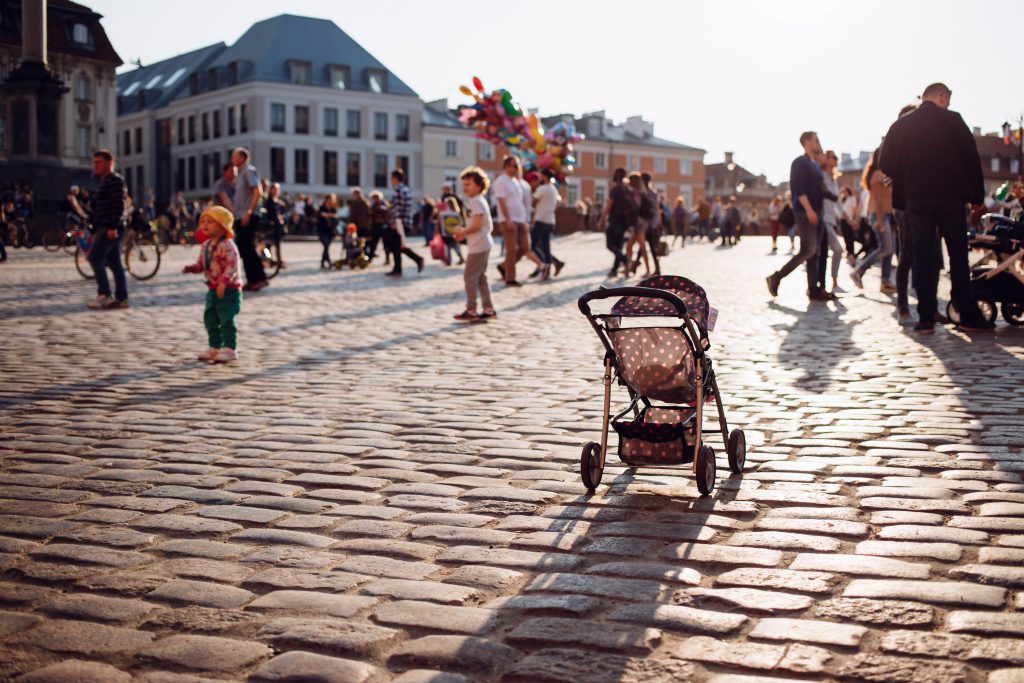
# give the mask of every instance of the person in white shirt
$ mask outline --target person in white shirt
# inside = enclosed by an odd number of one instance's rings
[[[516,280],[516,264],[524,255],[540,267],[540,260],[530,249],[529,236],[527,228],[528,215],[526,210],[527,202],[523,185],[520,182],[521,166],[518,157],[508,155],[503,160],[503,173],[494,181],[493,195],[497,203],[499,220],[505,244],[505,257],[504,264],[499,264],[498,269],[502,276],[506,286],[517,287],[522,285]]]
[[[491,235],[493,226],[490,208],[484,196],[490,183],[487,173],[475,166],[464,170],[460,176],[463,192],[467,200],[465,208],[468,214],[468,224],[463,228],[456,229],[452,236],[458,241],[466,239],[467,251],[464,279],[467,300],[465,310],[453,318],[458,322],[483,322],[496,318],[496,313],[493,307],[486,271],[489,254],[494,244]],[[477,314],[477,296],[478,292],[483,306],[482,312]]]
[[[542,281],[551,278],[551,268],[554,264],[554,275],[558,274],[565,264],[551,254],[550,243],[555,225],[555,211],[560,200],[559,195],[550,171],[539,172],[533,171],[526,176],[532,190],[534,218],[530,234],[533,251],[540,259],[542,263],[538,275]]]

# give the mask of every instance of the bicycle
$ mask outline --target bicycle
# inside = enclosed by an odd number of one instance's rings
[[[72,214],[68,216],[68,220],[65,228],[61,228],[57,226],[53,226],[44,231],[41,240],[42,245],[46,251],[55,252],[62,250],[69,254],[73,254],[77,243],[76,231],[85,221],[77,215]]]
[[[254,237],[256,252],[260,257],[267,279],[273,279],[279,272],[281,267],[280,252],[278,244],[274,239],[272,230],[265,228],[260,228],[256,230]]]
[[[125,268],[128,274],[138,281],[148,280],[155,276],[159,269],[161,262],[161,255],[159,249],[150,236],[143,234],[137,234],[137,231],[128,229],[123,239],[121,247],[124,258]],[[81,235],[77,237],[77,245],[75,251],[75,266],[80,275],[86,279],[92,279],[96,277],[88,257],[88,251],[91,241],[85,235],[83,230]]]
[[[23,247],[29,249],[33,248],[35,244],[32,234],[25,217],[18,216],[8,223],[9,244],[13,248]]]

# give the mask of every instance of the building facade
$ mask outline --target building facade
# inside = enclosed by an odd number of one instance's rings
[[[764,223],[767,213],[768,205],[775,196],[783,194],[785,190],[768,182],[764,174],[755,174],[736,163],[732,152],[726,152],[724,162],[705,165],[705,195],[710,200],[717,196],[721,197],[723,202],[728,202],[730,197],[735,196],[737,206],[745,223],[754,223],[753,217],[756,213],[758,224]]]
[[[473,130],[462,125],[458,118],[449,108],[446,99],[426,103],[423,112],[423,151],[422,188],[425,195],[438,198],[444,185],[450,185],[457,194],[462,195],[458,178],[464,168],[477,164],[480,146]]]
[[[234,147],[247,146],[261,175],[281,184],[293,194],[347,193],[352,185],[368,191],[388,188],[391,169],[403,167],[413,191],[419,193],[423,179],[423,103],[416,93],[331,21],[283,14],[255,24],[231,46],[217,44],[120,75],[118,79],[119,134],[116,146],[133,195],[139,199],[149,186],[155,189],[158,206],[181,190],[187,198],[206,199]]]

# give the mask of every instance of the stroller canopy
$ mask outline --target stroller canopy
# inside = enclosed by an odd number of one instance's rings
[[[636,286],[670,291],[680,297],[687,306],[694,322],[698,327],[702,336],[706,336],[707,332],[706,326],[709,313],[709,305],[706,294],[701,286],[682,276],[655,276],[639,282]],[[620,299],[612,308],[611,314],[625,317],[653,317],[657,316],[678,317],[678,311],[666,301],[654,298],[631,296]]]

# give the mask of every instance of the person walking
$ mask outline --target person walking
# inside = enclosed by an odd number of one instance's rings
[[[771,241],[771,254],[777,254],[777,240],[781,229],[780,217],[783,205],[783,200],[781,195],[776,195],[771,200],[768,207],[768,216]]]
[[[805,153],[792,161],[790,175],[790,189],[793,198],[792,205],[796,225],[800,238],[800,250],[778,271],[768,276],[766,280],[770,296],[777,297],[780,282],[801,264],[806,264],[808,289],[807,294],[811,301],[829,301],[828,295],[817,285],[817,262],[822,228],[820,216],[823,209],[823,180],[819,162],[823,155],[816,131],[808,131],[801,134],[800,141]]]
[[[688,218],[688,214],[686,206],[686,201],[684,196],[680,195],[676,200],[674,208],[671,215],[671,221],[673,236],[673,244],[679,243],[681,247],[685,247]]]
[[[235,168],[233,164],[229,163],[222,166],[222,176],[215,183],[212,190],[211,203],[216,206],[221,206],[233,212],[232,199],[234,192]]]
[[[498,218],[502,232],[505,252],[504,263],[497,266],[506,286],[511,287],[521,286],[516,277],[516,265],[521,258],[527,256],[539,268],[541,264],[540,259],[531,251],[527,224],[528,216],[527,211],[528,199],[527,194],[519,180],[521,169],[520,161],[516,156],[508,155],[503,159],[502,172],[495,180],[492,187],[492,193],[498,207]]]
[[[285,218],[287,211],[285,203],[280,197],[281,186],[279,182],[274,182],[269,185],[263,205],[263,217],[271,232],[271,238],[274,243],[280,268],[285,270],[286,266],[281,249],[281,245],[285,232]]]
[[[712,235],[710,229],[711,206],[705,197],[702,196],[698,203],[697,209],[698,225],[698,230],[697,239],[706,238],[713,242]]]
[[[371,205],[370,209],[371,235],[368,245],[368,257],[372,261],[376,256],[377,245],[381,244],[385,254],[384,265],[389,265],[391,260],[390,241],[386,239],[389,228],[389,220],[390,208],[381,192],[375,190],[370,194]]]
[[[120,309],[129,307],[126,274],[121,258],[121,241],[124,235],[123,215],[125,211],[126,193],[125,181],[121,175],[115,172],[115,161],[112,153],[106,149],[100,149],[93,153],[92,162],[94,174],[100,178],[99,186],[91,195],[91,217],[93,229],[92,241],[88,253],[88,259],[94,271],[97,285],[97,297],[86,304],[89,309]],[[114,297],[111,299],[111,287],[106,271],[109,267],[114,277]]]
[[[565,264],[551,255],[550,244],[555,225],[555,212],[560,198],[552,176],[546,170],[543,174],[534,170],[526,176],[531,189],[531,194],[534,211],[534,220],[530,233],[530,240],[534,254],[540,259],[541,263],[539,276],[541,280],[548,280],[552,275],[552,265],[556,276]]]
[[[350,192],[350,198],[347,203],[348,209],[348,222],[355,224],[357,228],[357,235],[361,238],[369,240],[371,233],[371,207],[364,196],[360,187],[353,187]]]
[[[891,184],[878,166],[879,149],[876,149],[864,170],[861,182],[862,187],[868,191],[868,222],[874,232],[876,239],[876,246],[851,273],[851,278],[857,287],[863,289],[863,276],[871,265],[880,261],[882,273],[880,289],[883,293],[891,293],[896,291],[891,281],[891,256],[895,251],[895,247],[892,212],[893,208]]]
[[[843,255],[843,248],[838,233],[838,219],[839,215],[838,200],[837,170],[838,158],[834,151],[830,150],[825,153],[821,166],[824,185],[824,193],[823,210],[821,218],[823,223],[822,238],[819,247],[820,256],[817,274],[817,283],[822,290],[826,289],[827,252],[831,250],[831,290],[828,295],[835,299],[835,294],[838,289],[838,274]]]
[[[897,250],[897,265],[895,278],[898,318],[899,325],[909,325],[913,323],[909,308],[908,291],[910,274],[912,267],[914,248],[913,236],[907,221],[905,190],[902,183],[897,183],[894,178],[892,186],[894,224]],[[901,109],[898,116],[899,119],[917,109],[917,104],[908,104]],[[936,321],[944,317],[937,313]]]
[[[932,83],[924,90],[920,106],[893,123],[885,137],[879,159],[879,167],[901,186],[906,198],[907,218],[914,245],[913,271],[918,300],[918,323],[913,330],[922,334],[932,334],[937,313],[938,258],[939,246],[936,231],[946,243],[953,302],[960,316],[959,328],[966,331],[991,330],[995,323],[984,319],[971,293],[968,259],[966,204],[978,205],[984,201],[985,192],[980,158],[973,135],[959,113],[950,110],[951,90],[943,83]]]
[[[330,257],[330,247],[337,233],[338,222],[337,199],[335,193],[329,193],[323,199],[318,209],[317,234],[323,248],[320,265],[321,269],[331,268],[333,263]]]
[[[605,226],[606,240],[606,247],[614,256],[613,266],[607,274],[608,278],[615,277],[620,266],[624,269],[621,274],[626,275],[629,269],[629,262],[623,250],[626,232],[636,222],[638,208],[631,189],[624,183],[628,173],[625,168],[619,167],[613,171],[612,186],[597,223]]]
[[[236,170],[232,200],[234,218],[235,238],[244,268],[246,280],[243,291],[258,291],[269,285],[261,260],[255,249],[255,240],[256,222],[253,215],[261,201],[260,174],[250,161],[251,155],[246,147],[237,147],[232,151],[231,162]]]
[[[394,258],[394,268],[385,274],[394,277],[402,277],[402,254],[406,255],[417,264],[417,271],[421,272],[424,267],[424,260],[405,245],[405,229],[412,224],[413,210],[411,194],[405,182],[405,172],[400,168],[392,171],[390,179],[393,189],[390,214],[390,229],[385,232],[386,247],[390,243],[390,250]]]

